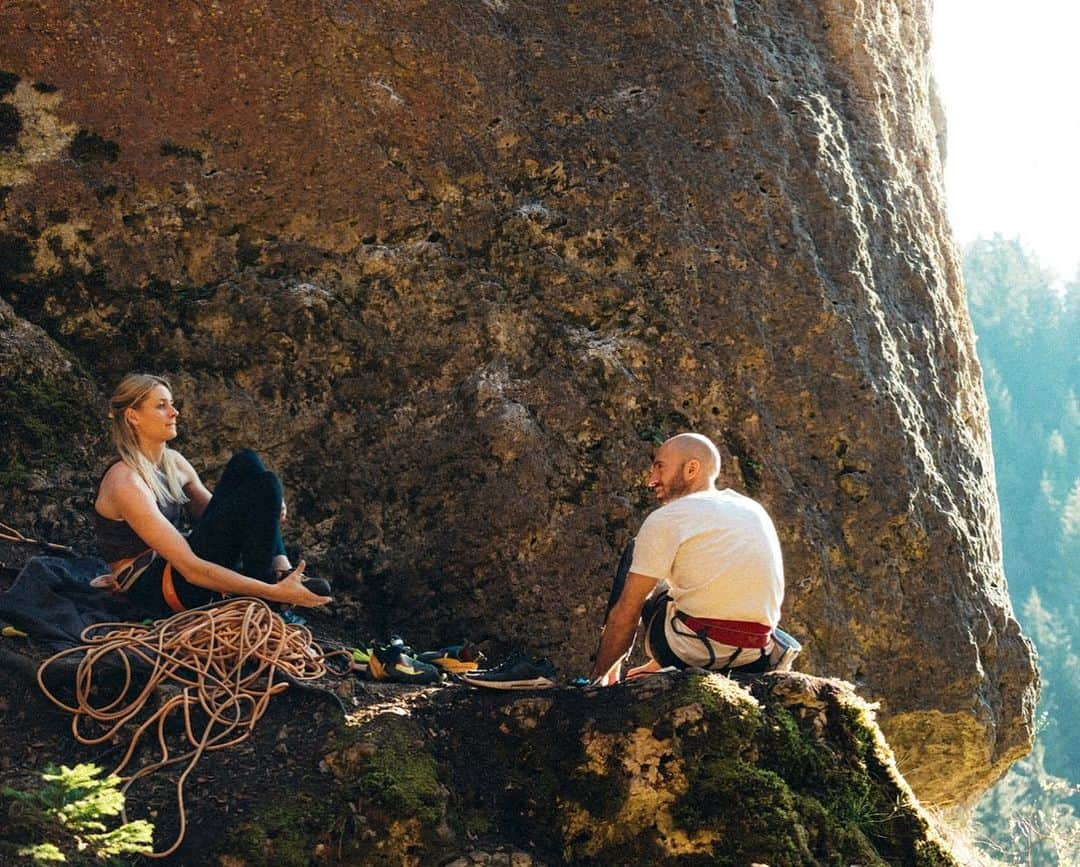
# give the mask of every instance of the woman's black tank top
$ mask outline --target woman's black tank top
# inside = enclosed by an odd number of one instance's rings
[[[124,520],[114,520],[106,518],[95,510],[93,516],[98,553],[106,562],[110,563],[133,557],[148,549],[147,545]],[[158,508],[170,523],[178,527],[182,513],[182,505],[175,503],[164,504],[158,503]]]
[[[93,515],[98,554],[109,564],[122,560],[135,557],[148,549],[147,545],[135,532],[126,521],[109,519],[101,515],[95,508]],[[170,523],[178,527],[182,516],[183,508],[179,503],[159,503],[158,508]]]

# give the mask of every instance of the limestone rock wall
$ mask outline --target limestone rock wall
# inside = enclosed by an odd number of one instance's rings
[[[1028,748],[1036,689],[1032,652],[1013,619],[1003,580],[986,411],[957,262],[943,211],[940,156],[928,62],[928,2],[622,2],[522,4],[506,0],[392,3],[343,0],[164,4],[28,0],[0,8],[0,291],[0,365],[20,418],[49,427],[54,402],[81,409],[31,455],[11,451],[1,507],[35,531],[80,538],[105,435],[101,398],[129,368],[170,372],[183,406],[181,449],[212,479],[233,448],[255,445],[286,479],[294,521],[287,538],[340,587],[341,611],[361,633],[397,628],[424,644],[470,636],[499,651],[513,645],[550,653],[567,674],[586,667],[616,556],[651,505],[643,484],[652,442],[688,427],[712,436],[726,453],[726,483],[759,498],[777,520],[788,568],[787,626],[806,643],[805,669],[848,679],[881,704],[883,724],[908,780],[931,803],[969,797]],[[41,401],[40,376],[19,359],[29,329],[46,369],[66,371]],[[56,509],[55,486],[68,490],[65,509]]]

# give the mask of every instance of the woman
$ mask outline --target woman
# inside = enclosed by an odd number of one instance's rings
[[[315,595],[303,582],[303,561],[293,570],[285,553],[279,528],[284,511],[280,481],[266,469],[252,451],[239,452],[228,464],[214,495],[205,487],[189,462],[166,444],[176,437],[178,415],[167,380],[149,374],[130,374],[121,381],[111,400],[111,433],[120,456],[103,475],[96,499],[94,517],[100,552],[109,563],[112,575],[103,582],[155,616],[164,616],[218,600],[223,594],[257,596],[273,602],[310,607],[330,602],[329,596]],[[184,505],[197,523],[187,539],[177,528]]]

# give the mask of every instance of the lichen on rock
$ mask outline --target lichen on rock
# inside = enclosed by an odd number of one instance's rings
[[[53,89],[41,88],[26,80],[16,82],[7,93],[0,93],[0,189],[33,181],[35,167],[55,160],[69,145],[75,133],[75,126],[63,121],[59,109],[62,97]]]

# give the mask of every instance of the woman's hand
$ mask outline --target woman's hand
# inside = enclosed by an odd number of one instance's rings
[[[275,600],[292,605],[298,605],[302,607],[313,607],[329,603],[333,597],[316,595],[306,588],[303,583],[303,571],[306,563],[301,559],[296,568],[275,585]]]

